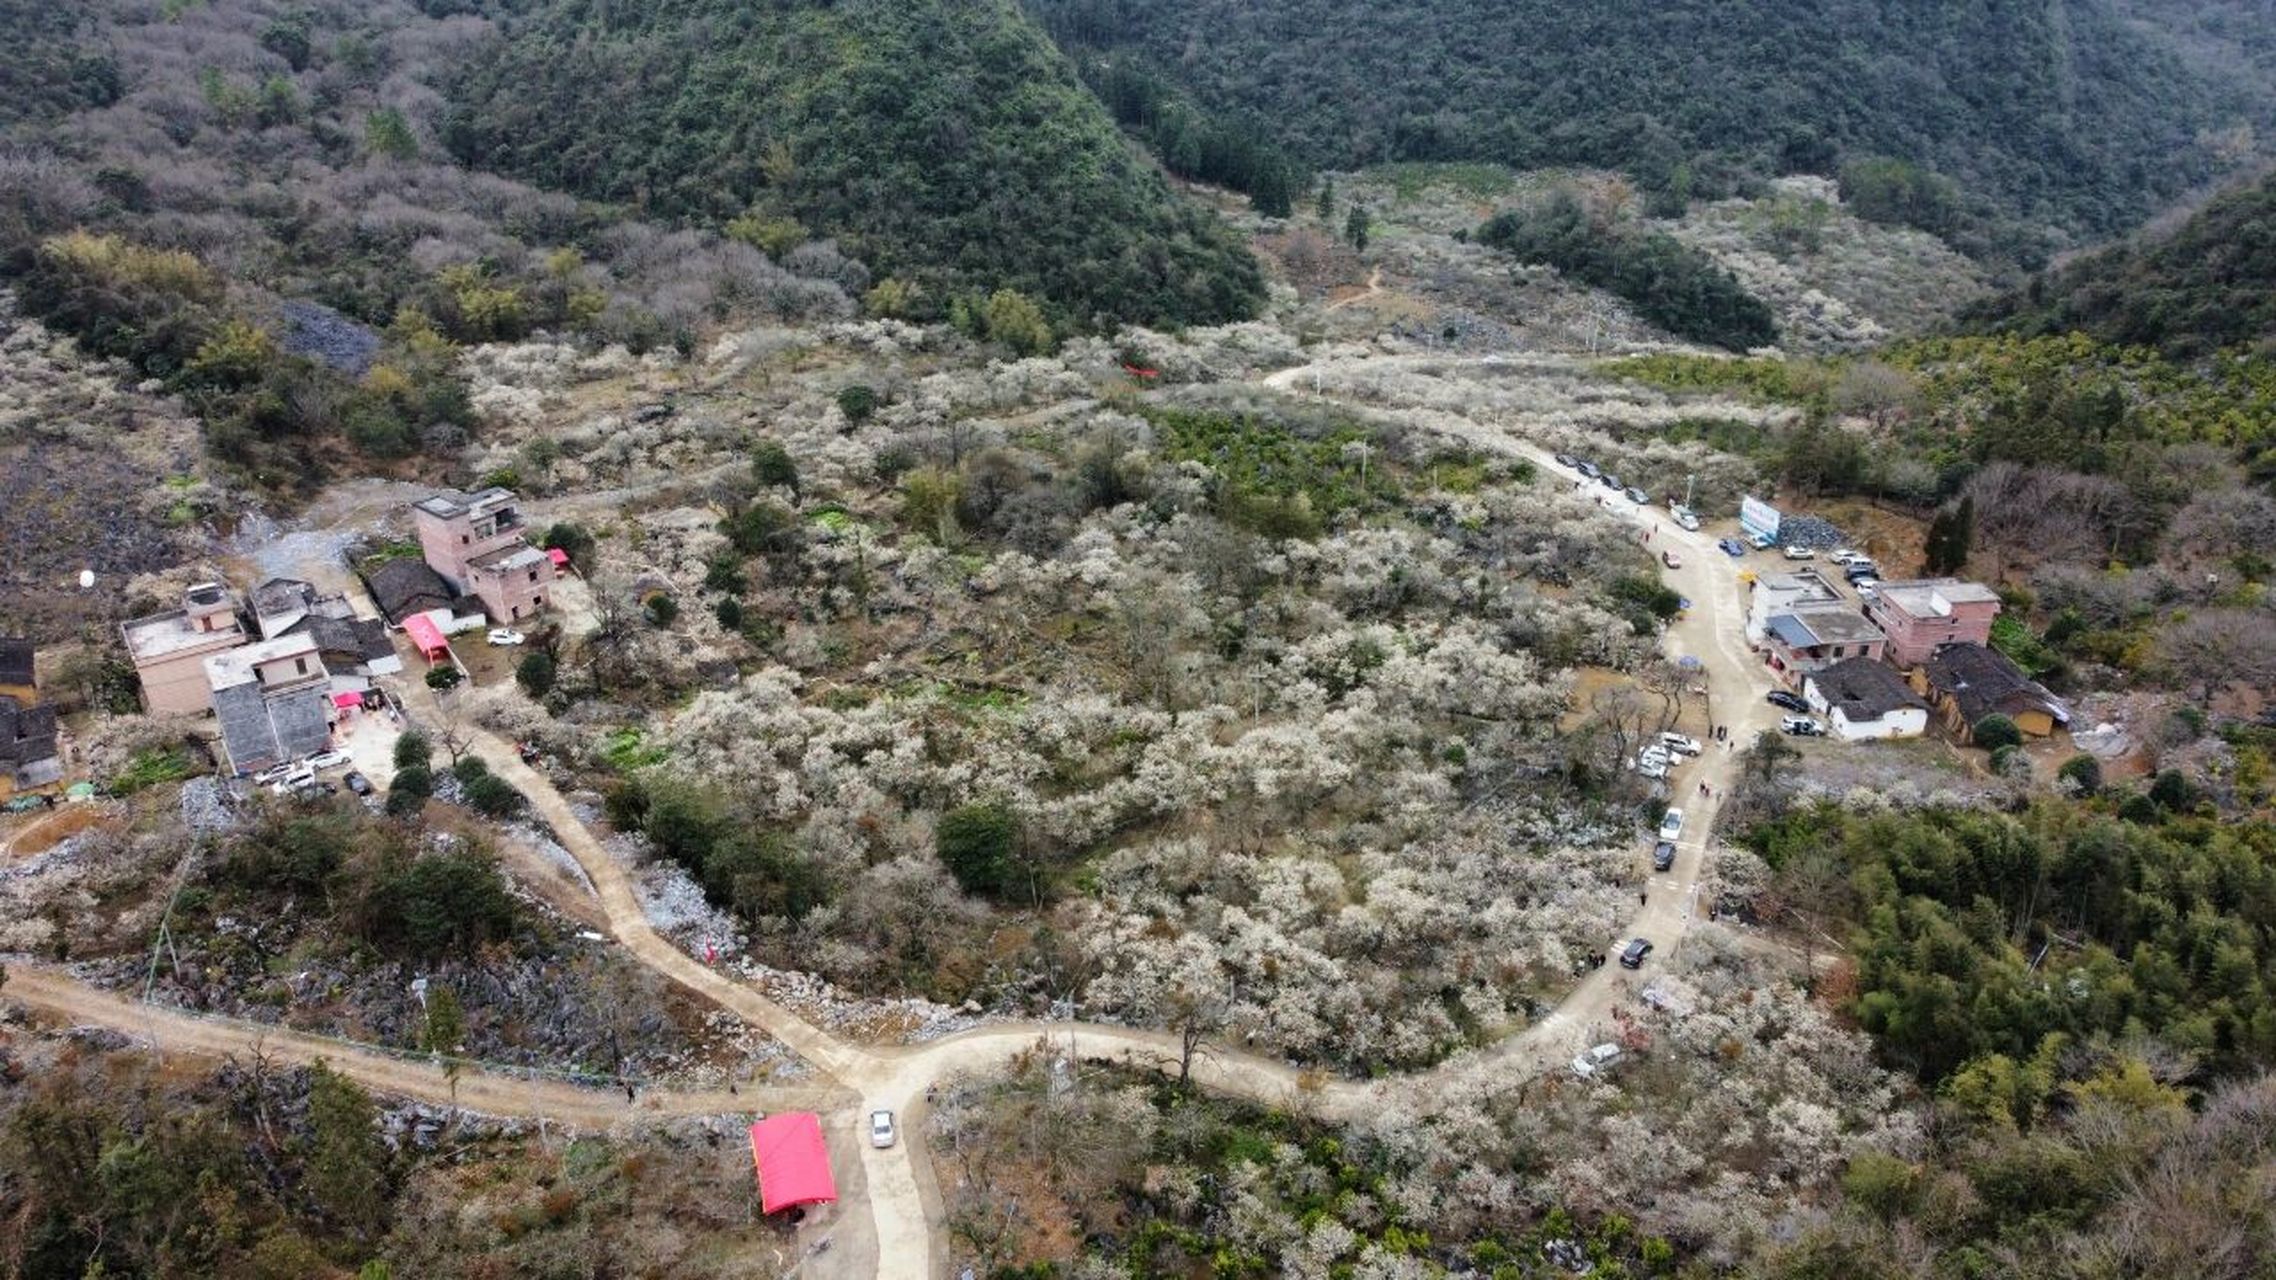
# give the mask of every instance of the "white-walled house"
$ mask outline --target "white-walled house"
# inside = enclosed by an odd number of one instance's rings
[[[1813,711],[1825,716],[1832,736],[1848,741],[1922,736],[1928,728],[1929,707],[1893,668],[1874,658],[1858,657],[1842,661],[1805,676],[1802,695]]]

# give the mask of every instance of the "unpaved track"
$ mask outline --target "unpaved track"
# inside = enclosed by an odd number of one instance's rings
[[[461,724],[473,753],[522,792],[591,879],[600,915],[614,939],[643,964],[788,1044],[838,1086],[720,1093],[655,1091],[636,1108],[595,1090],[470,1069],[459,1077],[456,1101],[467,1109],[500,1116],[539,1116],[590,1127],[609,1127],[640,1115],[732,1114],[792,1108],[818,1110],[841,1156],[848,1142],[859,1152],[860,1186],[847,1177],[829,1252],[810,1256],[801,1276],[901,1279],[948,1274],[938,1193],[920,1186],[918,1166],[925,1156],[920,1125],[905,1124],[899,1145],[879,1152],[864,1140],[864,1116],[871,1106],[918,1112],[928,1087],[961,1074],[996,1072],[1043,1040],[1077,1054],[1175,1070],[1180,1046],[1172,1033],[1077,1023],[999,1023],[919,1046],[864,1046],[847,1043],[685,953],[649,925],[628,877],[547,778],[521,762],[510,743]],[[1486,1050],[1462,1055],[1422,1072],[1371,1082],[1325,1080],[1272,1060],[1207,1047],[1192,1064],[1195,1083],[1214,1092],[1344,1121],[1396,1097],[1439,1094],[1448,1082],[1481,1071],[1503,1080],[1553,1066],[1608,1030],[1613,1010],[1631,998],[1642,976],[1609,965],[1585,977],[1552,1014]],[[450,1085],[434,1067],[253,1024],[208,1020],[131,1003],[48,970],[17,968],[3,994],[61,1016],[147,1038],[165,1050],[216,1056],[260,1049],[283,1061],[325,1060],[372,1089],[433,1102],[451,1102]],[[1737,746],[1774,722],[1762,695],[1772,683],[1742,643],[1744,596],[1732,567],[1707,535],[1683,532],[1663,516],[1612,497],[1607,509],[1652,534],[1651,550],[1677,548],[1683,567],[1662,573],[1694,606],[1667,634],[1670,655],[1698,657],[1710,690],[1711,715]],[[1655,942],[1654,968],[1672,958],[1699,908],[1696,899],[1712,821],[1738,771],[1736,753],[1709,741],[1706,754],[1671,773],[1672,801],[1689,816],[1675,868],[1648,881],[1648,899],[1607,950],[1634,936]],[[1439,413],[1434,427],[1477,447],[1532,461],[1550,485],[1576,481],[1540,449],[1505,428]],[[1273,373],[1264,384],[1290,393],[1320,382],[1329,365]],[[1377,357],[1423,370],[1472,363],[1443,357]],[[423,686],[412,681],[405,692],[437,721],[448,718]]]

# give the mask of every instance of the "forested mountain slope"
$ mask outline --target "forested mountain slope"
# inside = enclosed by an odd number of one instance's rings
[[[2103,0],[2000,0],[1963,6],[1899,0],[1279,0],[1026,0],[1064,45],[1095,55],[1113,51],[1162,67],[1213,111],[1255,113],[1306,162],[1326,166],[1397,160],[1483,159],[1524,167],[1576,163],[1626,168],[1649,190],[1685,195],[1721,194],[1753,172],[1779,168],[1826,172],[1875,157],[1891,157],[1954,179],[1982,214],[2088,237],[2125,230],[2220,165],[2219,130],[2267,116],[2266,75],[2240,59],[2208,67],[2210,38],[2187,44]]]
[[[736,0],[662,0],[636,5],[559,0],[505,23],[505,36],[456,83],[445,136],[461,161],[670,218],[794,220],[838,238],[879,273],[916,285],[935,311],[952,295],[1010,287],[1047,298],[1080,323],[1107,316],[1165,323],[1220,320],[1250,312],[1262,294],[1255,264],[1203,210],[1178,203],[1044,36],[1010,0],[881,0],[753,5]]]
[[[2218,197],[2171,232],[2116,246],[2080,259],[2033,281],[2027,290],[1992,304],[1983,317],[1994,327],[2034,334],[2083,331],[2111,343],[2157,347],[2179,357],[2276,337],[2276,174]]]

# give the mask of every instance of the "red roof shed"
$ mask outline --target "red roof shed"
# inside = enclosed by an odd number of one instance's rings
[[[426,614],[414,614],[404,621],[404,630],[425,658],[432,663],[447,656],[449,651],[448,642],[438,626]]]
[[[764,1213],[771,1214],[804,1204],[835,1202],[838,1197],[817,1115],[800,1112],[767,1116],[751,1126],[750,1133]]]

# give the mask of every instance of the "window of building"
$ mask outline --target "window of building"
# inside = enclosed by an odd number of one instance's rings
[[[529,581],[534,583],[534,582],[538,581],[538,573],[533,569],[529,574]]]
[[[304,657],[295,659],[296,674],[302,675],[306,675],[308,671],[307,664],[307,659]]]

